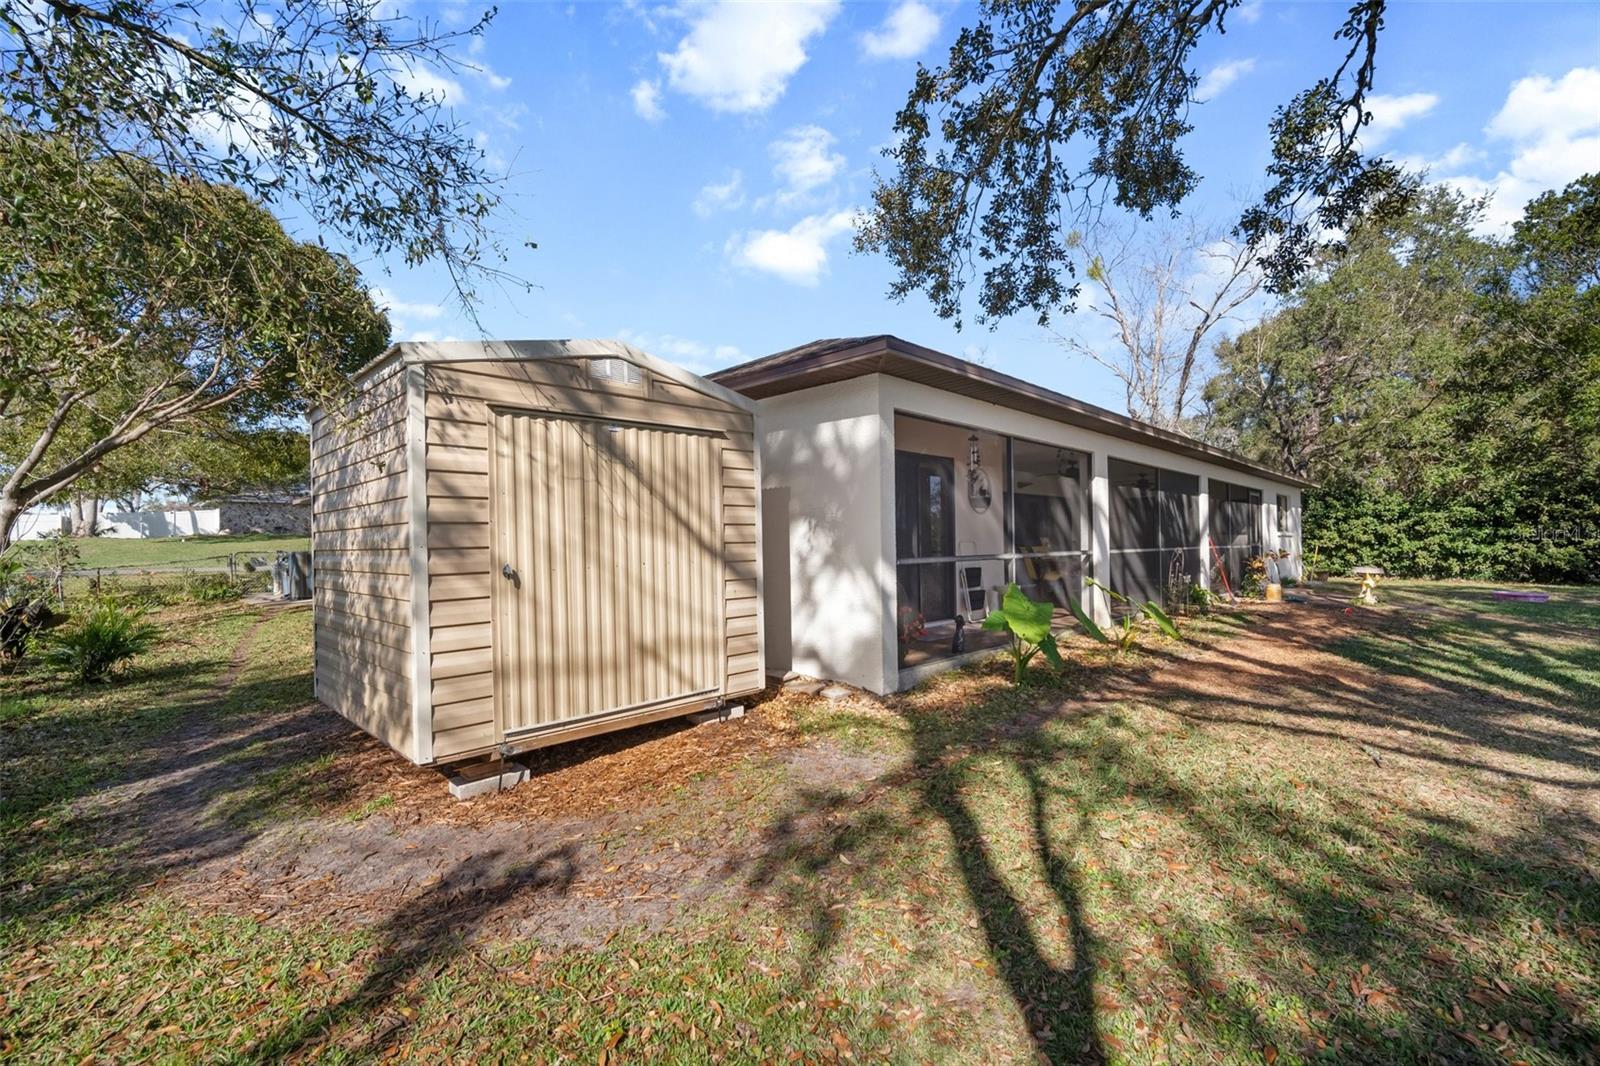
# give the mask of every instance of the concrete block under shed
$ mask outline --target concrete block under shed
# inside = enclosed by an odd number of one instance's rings
[[[743,718],[745,711],[744,705],[739,704],[714,708],[688,715],[688,720],[697,725],[726,721]]]
[[[465,800],[506,789],[528,780],[530,772],[526,766],[515,762],[488,761],[466,764],[452,769],[448,778],[448,787],[451,796],[458,800]]]

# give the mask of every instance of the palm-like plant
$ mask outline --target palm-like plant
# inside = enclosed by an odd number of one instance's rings
[[[1153,622],[1165,635],[1174,640],[1181,640],[1181,634],[1170,616],[1156,602],[1148,601],[1136,605],[1128,598],[1092,578],[1087,578],[1086,585],[1103,590],[1113,601],[1136,608],[1136,613],[1123,614],[1109,635],[1091,619],[1078,601],[1068,597],[1069,607],[1080,625],[1090,637],[1102,643],[1114,646],[1119,655],[1133,646],[1145,621]]]

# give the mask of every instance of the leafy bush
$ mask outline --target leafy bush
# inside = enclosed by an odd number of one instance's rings
[[[1210,589],[1197,583],[1193,583],[1189,586],[1186,604],[1186,609],[1202,614],[1206,613],[1222,601],[1222,597]]]
[[[43,659],[52,666],[69,674],[80,683],[104,680],[127,661],[149,650],[154,644],[159,633],[158,627],[143,620],[142,614],[101,599],[74,622],[50,634],[46,641]]]
[[[185,576],[182,585],[182,595],[190,602],[202,604],[225,602],[238,599],[244,594],[245,589],[242,583],[234,580],[227,574],[215,573],[193,573]]]
[[[27,552],[14,548],[0,554],[0,672],[8,673],[14,671],[23,659],[31,642],[39,633],[61,623],[65,617],[55,609],[50,587],[26,570]]]
[[[1250,599],[1263,597],[1267,582],[1267,558],[1261,554],[1249,558],[1246,562],[1238,593],[1240,597]]]
[[[1410,492],[1340,486],[1323,488],[1307,493],[1304,516],[1305,538],[1304,559],[1311,573],[1348,574],[1356,566],[1375,565],[1392,576],[1520,581],[1585,583],[1600,580],[1600,497],[1585,498],[1590,486],[1578,485],[1560,490],[1568,495],[1558,500],[1541,500],[1497,493],[1492,485],[1472,489],[1424,487]]]
[[[1053,616],[1052,604],[1033,601],[1025,595],[1015,583],[1009,583],[1005,590],[999,610],[987,613],[982,624],[984,630],[1009,633],[1011,639],[1007,650],[1013,660],[1013,680],[1019,685],[1023,682],[1028,665],[1041,652],[1057,670],[1063,665],[1051,627]]]

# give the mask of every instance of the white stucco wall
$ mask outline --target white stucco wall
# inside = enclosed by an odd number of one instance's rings
[[[878,691],[890,691],[896,679],[892,629],[886,630],[883,619],[893,620],[893,445],[885,439],[877,393],[877,377],[854,380],[762,400],[759,421],[762,473],[763,562],[768,669],[848,681]]]
[[[937,453],[919,427],[902,443],[895,440],[895,414],[929,418],[1092,454],[1090,531],[1095,574],[1108,575],[1110,555],[1108,463],[1110,457],[1200,476],[1203,495],[1212,478],[1262,491],[1262,544],[1293,551],[1292,573],[1299,573],[1301,490],[1272,479],[1183,456],[1150,444],[1117,438],[897,378],[873,375],[761,400],[768,669],[784,669],[849,682],[877,692],[894,691],[900,678],[895,656],[895,607],[894,454],[897,447]],[[960,517],[965,498],[958,494],[957,540],[989,540],[978,516]],[[984,434],[985,462],[995,480],[998,513],[1004,486],[1001,456],[987,454],[993,439]],[[1290,533],[1276,533],[1276,496],[1281,493],[1290,500]],[[1104,618],[1106,605],[1095,595],[1089,605]],[[1208,550],[1203,574],[1213,563]]]

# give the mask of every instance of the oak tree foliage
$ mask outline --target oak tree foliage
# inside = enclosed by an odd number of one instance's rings
[[[855,246],[888,256],[898,275],[889,292],[897,299],[922,291],[942,317],[961,323],[967,286],[977,283],[976,319],[987,323],[1027,309],[1042,321],[1073,308],[1077,292],[1069,235],[1091,229],[1106,204],[1147,219],[1176,210],[1200,180],[1184,158],[1182,139],[1190,132],[1197,46],[1227,29],[1227,19],[1243,0],[984,0],[975,23],[962,29],[941,66],[920,68],[896,123],[888,173],[878,178]],[[1364,105],[1373,84],[1385,0],[1359,0],[1335,26],[1328,73],[1277,109],[1269,130],[1273,150],[1264,195],[1238,222],[1239,235],[1260,251],[1268,283],[1275,292],[1290,289],[1324,233],[1374,209],[1399,210],[1409,189],[1393,163],[1361,155],[1357,134],[1370,117]]]
[[[501,249],[488,220],[500,203],[498,178],[487,165],[484,154],[420,76],[425,70],[458,71],[460,45],[482,32],[494,12],[457,31],[401,16],[379,0],[297,0],[291,3],[259,3],[255,0],[0,0],[0,122],[17,132],[55,135],[85,159],[127,159],[130,180],[158,175],[232,184],[280,212],[300,212],[322,233],[373,256],[401,255],[408,264],[442,263],[466,302],[485,274],[503,279]]]
[[[171,174],[136,156],[84,158],[64,137],[0,131],[0,366],[0,539],[8,533],[18,513],[92,478],[113,479],[117,466],[101,467],[126,448],[125,470],[136,469],[166,433],[241,433],[271,428],[346,387],[345,373],[378,354],[387,345],[389,328],[352,263],[318,245],[294,240],[263,205],[239,188]]]

